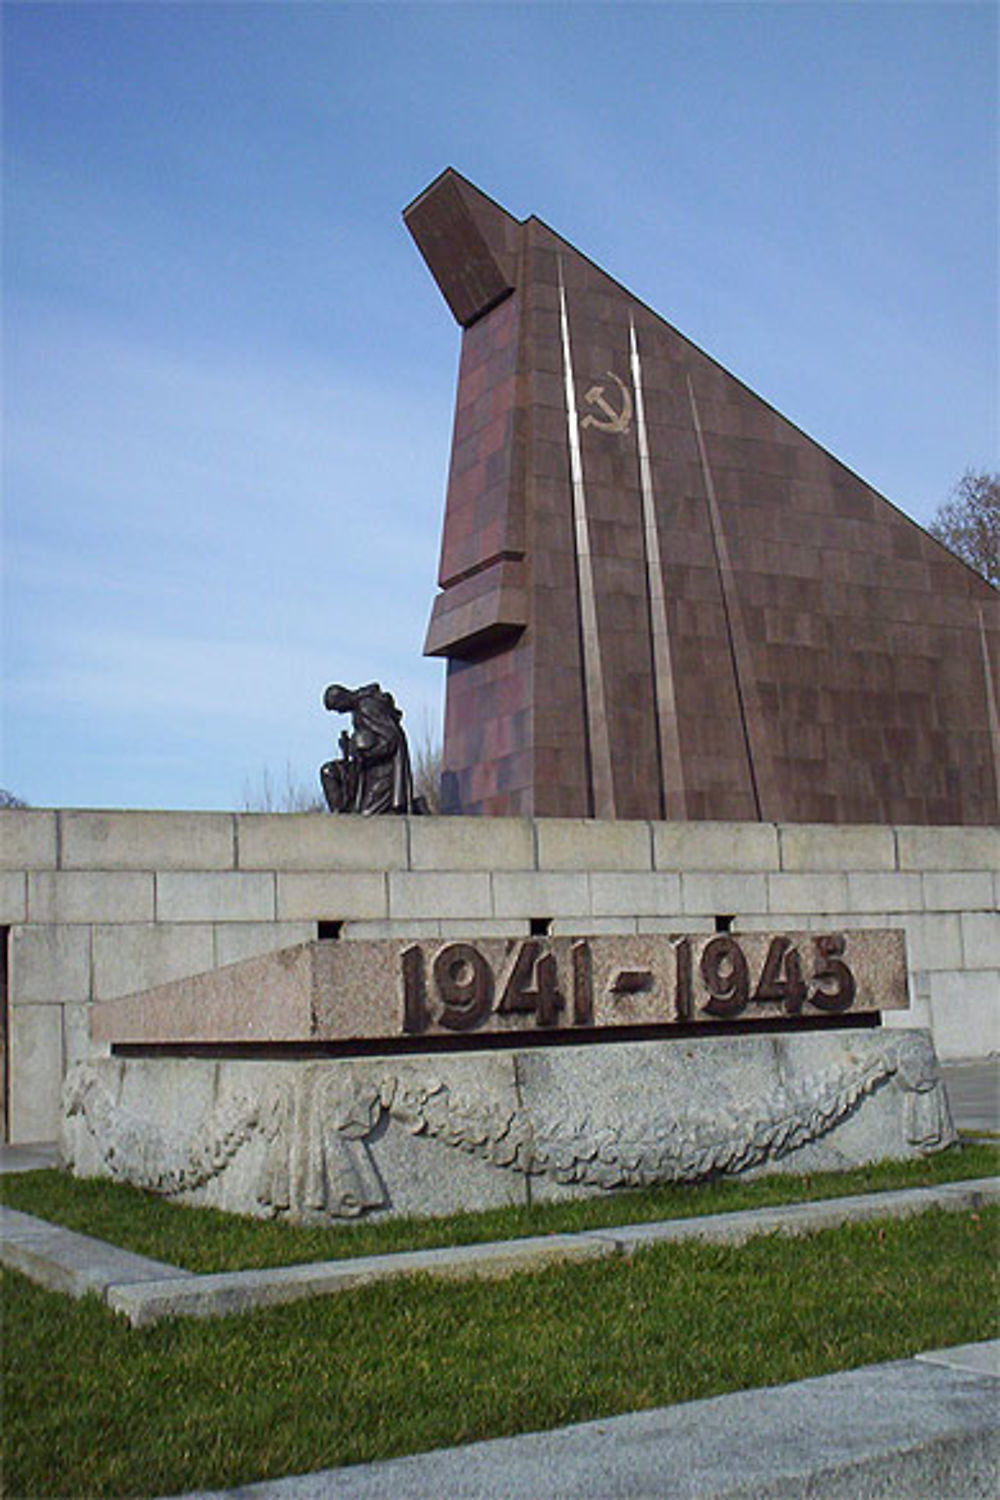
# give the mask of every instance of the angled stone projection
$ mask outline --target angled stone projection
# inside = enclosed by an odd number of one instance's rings
[[[407,208],[404,218],[463,333],[439,582],[425,650],[448,660],[444,790],[446,810],[473,814],[923,824],[991,824],[1000,819],[1000,594],[833,457],[534,216],[520,222],[450,169]]]

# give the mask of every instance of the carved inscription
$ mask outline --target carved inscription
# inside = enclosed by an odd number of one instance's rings
[[[753,985],[748,961],[737,939],[728,934],[716,937],[703,947],[699,968],[701,981],[708,995],[701,1008],[707,1015],[730,1020],[742,1015],[749,1005],[776,1004],[788,1015],[798,1015],[806,1004],[828,1014],[849,1011],[857,993],[854,975],[843,957],[847,941],[843,934],[824,935],[813,938],[814,960],[811,981],[805,981],[799,950],[785,934],[772,937],[759,976]],[[677,947],[684,950],[685,962],[678,968],[678,991],[682,986],[687,993],[678,996],[678,1013],[689,1019],[692,1014],[691,938],[682,938]]]
[[[439,1025],[450,1031],[467,1031],[483,1026],[493,1013],[505,1017],[533,1017],[537,1026],[548,1029],[558,1026],[566,1006],[555,955],[539,940],[526,941],[516,948],[512,961],[504,966],[498,1000],[497,977],[481,952],[469,943],[451,943],[438,952],[432,962],[432,993],[437,1004],[436,1019]],[[427,1030],[432,1017],[428,1004],[427,961],[423,948],[417,945],[407,948],[401,956],[404,997],[404,1031],[415,1035]],[[571,950],[572,1025],[590,1026],[593,1016],[592,974],[588,943],[579,942]]]
[[[453,1032],[537,1028],[545,1030],[598,1025],[727,1021],[760,1018],[805,1019],[809,1016],[905,1006],[905,966],[901,934],[842,933],[720,935],[709,938],[687,935],[666,939],[533,939],[505,944],[452,942],[435,949],[417,943],[400,952],[404,1032],[413,1036],[440,1029]],[[892,962],[878,980],[886,955],[873,964],[872,939],[892,939]],[[861,997],[849,947],[857,950],[865,980]]]
[[[864,930],[848,932],[768,932],[591,935],[517,938],[317,941],[167,984],[154,991],[93,1005],[92,1038],[117,1044],[308,1042],[522,1033],[526,1040],[541,1033],[640,1026],[746,1024],[760,1019],[805,1026],[823,1016],[907,1008],[906,942],[901,931]]]

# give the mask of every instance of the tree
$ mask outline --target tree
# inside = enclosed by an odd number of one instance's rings
[[[443,764],[443,748],[425,721],[419,738],[411,746],[412,774],[415,794],[423,798],[428,814],[441,815],[441,779]]]
[[[9,809],[18,809],[27,808],[29,804],[18,797],[13,793],[6,789],[0,787],[0,810]]]
[[[930,533],[995,586],[1000,588],[1000,474],[969,469],[952,489],[949,499],[940,506],[928,529]]]
[[[244,784],[241,810],[248,812],[276,812],[289,813],[326,811],[326,804],[319,787],[312,787],[297,780],[290,763],[286,763],[283,783],[265,766],[260,773],[255,784],[248,780]]]

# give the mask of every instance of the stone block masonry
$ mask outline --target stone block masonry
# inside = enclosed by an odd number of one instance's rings
[[[6,1081],[12,1142],[56,1138],[60,1081],[70,1063],[83,1055],[90,1005],[317,938],[526,937],[533,931],[558,936],[675,932],[899,928],[907,934],[911,1011],[886,1022],[929,1026],[942,1059],[973,1058],[1000,1052],[1000,829],[721,823],[607,823],[575,819],[353,819],[316,815],[30,810],[0,812],[0,921],[6,924],[8,987]]]

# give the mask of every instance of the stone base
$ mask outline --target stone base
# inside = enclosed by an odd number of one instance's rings
[[[926,1031],[842,1030],[784,1035],[720,1037],[382,1058],[283,1061],[191,1058],[106,1058],[77,1063],[67,1077],[63,1098],[62,1155],[76,1175],[114,1177],[179,1200],[250,1214],[309,1222],[369,1215],[436,1214],[752,1171],[809,1171],[844,1168],[887,1157],[908,1158],[945,1147],[956,1138],[930,1035]]]

